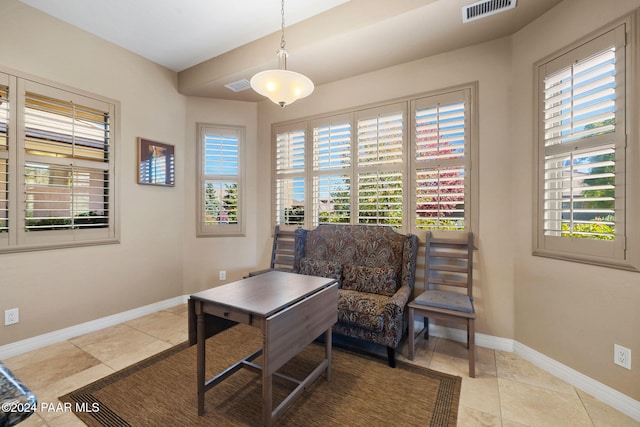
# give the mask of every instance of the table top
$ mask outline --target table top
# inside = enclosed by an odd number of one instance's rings
[[[213,303],[256,315],[267,317],[303,299],[336,282],[336,279],[318,277],[278,271],[271,271],[266,273],[233,282],[190,295],[192,299]]]

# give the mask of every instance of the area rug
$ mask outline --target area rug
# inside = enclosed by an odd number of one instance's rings
[[[82,421],[89,426],[262,426],[261,377],[259,373],[245,369],[238,371],[205,394],[205,415],[197,416],[196,377],[196,347],[183,343],[61,397],[61,402],[67,402]],[[372,426],[385,425],[410,426],[456,426],[461,378],[398,361],[396,369],[388,367],[386,360],[333,347],[332,356],[332,378],[330,383],[323,374],[294,402],[278,421],[277,426]],[[261,337],[258,328],[238,325],[207,339],[207,379],[261,347]],[[310,345],[278,371],[301,380],[324,358],[324,347],[315,343]],[[274,409],[294,387],[293,383],[273,377]],[[261,357],[254,362],[261,365]]]

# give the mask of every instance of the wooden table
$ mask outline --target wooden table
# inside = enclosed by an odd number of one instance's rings
[[[198,415],[204,415],[204,393],[243,367],[262,371],[263,420],[265,426],[270,426],[308,385],[326,371],[327,381],[331,380],[331,329],[337,318],[338,285],[336,280],[284,272],[273,271],[217,287],[191,295],[189,302],[189,343],[197,345],[197,379]],[[221,321],[237,322],[259,327],[263,336],[263,347],[210,380],[205,380],[205,341],[210,332],[219,330],[215,324]],[[272,412],[272,380],[280,367],[323,333],[325,334],[325,359],[302,381],[294,380],[298,386]],[[263,354],[263,367],[251,362]]]

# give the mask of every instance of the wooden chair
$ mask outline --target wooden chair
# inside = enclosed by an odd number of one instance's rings
[[[261,270],[249,272],[248,277],[250,277],[274,270],[292,272],[294,267],[295,229],[281,229],[279,225],[276,225],[274,230],[274,234],[271,259],[269,268]]]
[[[466,322],[467,330],[467,345],[469,353],[469,377],[475,377],[475,313],[472,294],[473,282],[473,234],[469,232],[465,239],[456,240],[452,239],[434,238],[431,232],[427,232],[425,268],[425,291],[409,304],[409,359],[413,360],[415,340],[413,320],[415,315],[424,316],[425,338],[429,339],[429,318],[441,320],[461,319]]]

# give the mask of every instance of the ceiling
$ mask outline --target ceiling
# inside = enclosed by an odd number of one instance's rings
[[[178,73],[179,92],[189,95],[248,101],[265,99],[250,89],[238,92],[225,88],[226,84],[249,78],[258,71],[277,67],[276,53],[280,46],[281,4],[278,0],[49,0],[20,0],[26,4],[142,56]],[[285,36],[289,55],[288,68],[306,75],[318,85],[513,34],[563,0],[518,0],[515,8],[468,23],[462,24],[462,8],[475,0],[288,0],[285,4]]]

